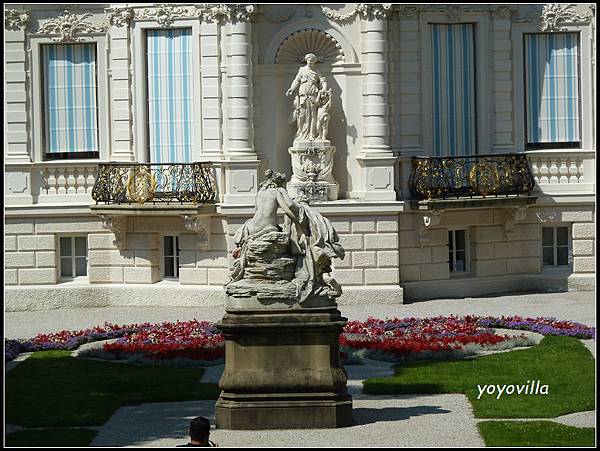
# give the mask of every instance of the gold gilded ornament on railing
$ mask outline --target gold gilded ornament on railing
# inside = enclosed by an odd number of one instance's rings
[[[499,190],[500,185],[498,172],[496,168],[486,162],[482,162],[474,165],[469,172],[468,178],[471,186],[475,193],[483,196],[484,197],[488,194],[492,194]]]
[[[149,167],[145,166],[134,167],[128,179],[127,188],[129,198],[134,201],[142,204],[145,202],[153,199],[156,191],[157,182],[155,178],[151,173]]]

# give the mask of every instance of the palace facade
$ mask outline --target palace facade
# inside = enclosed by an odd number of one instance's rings
[[[499,5],[355,4],[298,5],[134,4],[51,5],[5,4],[4,62],[5,276],[5,310],[118,305],[221,305],[232,262],[232,235],[254,212],[254,198],[266,168],[292,175],[290,148],[296,128],[290,121],[293,104],[286,92],[308,53],[313,53],[332,93],[328,139],[334,147],[332,176],[338,186],[335,198],[310,203],[332,221],[346,250],[346,259],[334,261],[334,275],[344,288],[340,303],[399,303],[408,300],[471,296],[526,290],[594,290],[595,276],[595,201],[596,37],[594,4]],[[298,158],[311,159],[310,148]],[[310,160],[316,172],[322,162]]]

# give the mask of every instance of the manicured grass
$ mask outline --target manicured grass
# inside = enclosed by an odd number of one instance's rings
[[[94,426],[104,424],[120,406],[154,402],[170,402],[219,398],[218,385],[199,383],[204,369],[140,365],[78,359],[71,357],[69,351],[45,351],[36,353],[7,374],[5,384],[5,423],[28,427]]]
[[[475,359],[440,362],[408,362],[395,366],[396,376],[370,379],[364,382],[364,392],[370,394],[408,394],[465,393],[472,403],[476,418],[548,418],[570,413],[595,409],[594,358],[578,339],[569,337],[545,337],[539,345],[529,349],[483,356]],[[539,380],[548,386],[548,395],[505,394],[498,399],[495,395],[482,394],[480,400],[477,385],[495,384],[525,384],[529,380]]]
[[[98,431],[90,429],[49,429],[45,430],[19,431],[6,436],[6,446],[23,447],[78,447],[89,446],[96,435]]]
[[[528,446],[586,446],[591,447],[595,446],[595,428],[579,428],[560,424],[548,421],[529,421],[525,422],[515,421],[489,421],[487,422],[480,422],[478,426],[486,446],[509,446],[513,447]]]

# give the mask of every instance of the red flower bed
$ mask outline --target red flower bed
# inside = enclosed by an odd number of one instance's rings
[[[224,338],[217,331],[214,323],[203,321],[191,320],[193,321],[166,323],[125,335],[113,343],[104,344],[103,350],[115,355],[119,358],[134,354],[142,354],[147,358],[157,360],[181,358],[195,360],[212,361],[224,357]]]
[[[525,337],[512,337],[494,334],[489,328],[481,326],[478,322],[479,317],[469,316],[461,318],[451,316],[447,317],[440,316],[431,318],[398,318],[383,320],[371,318],[364,322],[358,321],[349,321],[340,337],[340,346],[346,355],[360,354],[364,357],[378,358],[383,356],[387,359],[395,359],[435,354],[441,355],[459,351],[465,353],[468,345],[471,352],[477,347],[481,348],[495,346],[512,340],[512,344],[517,345],[526,341]]]

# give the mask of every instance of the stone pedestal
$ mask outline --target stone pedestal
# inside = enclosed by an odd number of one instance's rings
[[[324,201],[327,200],[338,200],[339,184],[334,180],[332,172],[334,163],[333,156],[336,149],[329,140],[318,140],[310,141],[296,140],[288,150],[291,156],[293,174],[290,181],[287,185],[288,192],[293,197],[303,194],[310,200]]]
[[[346,390],[346,374],[340,362],[338,338],[347,320],[341,316],[335,305],[326,307],[275,309],[262,307],[255,310],[231,308],[231,303],[219,326],[226,340],[225,348],[226,356],[225,370],[219,384],[222,391],[216,406],[216,428],[242,430],[265,429],[337,428],[352,425],[352,399]]]

